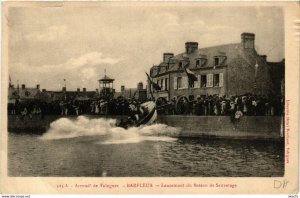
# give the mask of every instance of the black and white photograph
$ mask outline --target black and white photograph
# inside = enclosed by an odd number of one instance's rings
[[[287,108],[285,75],[286,67],[285,12],[283,6],[223,6],[216,4],[211,6],[199,3],[180,5],[176,3],[120,3],[77,4],[58,2],[54,3],[40,2],[30,6],[8,6],[5,18],[7,25],[7,76],[5,101],[7,120],[7,174],[8,178],[67,177],[155,178],[172,178],[175,184],[178,177],[207,178],[218,177],[280,178],[285,176],[285,168],[290,159],[286,152],[287,145],[285,116],[291,108]]]

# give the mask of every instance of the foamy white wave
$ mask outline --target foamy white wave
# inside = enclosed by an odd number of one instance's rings
[[[90,119],[86,117],[82,116],[80,116],[75,119],[63,118],[61,118],[55,121],[50,124],[50,128],[42,137],[42,139],[55,139],[72,138],[82,136],[88,136],[103,135],[107,134],[110,130],[115,125],[116,121],[117,120],[111,119]]]
[[[58,119],[50,124],[50,129],[40,138],[45,140],[73,138],[83,136],[108,136],[105,140],[97,142],[99,144],[115,144],[134,143],[138,143],[144,141],[173,141],[177,139],[172,137],[178,134],[180,129],[162,124],[156,124],[148,126],[133,127],[126,129],[115,126],[117,120],[113,119],[106,119],[102,118],[92,119],[82,116],[80,116],[75,119],[63,118]]]

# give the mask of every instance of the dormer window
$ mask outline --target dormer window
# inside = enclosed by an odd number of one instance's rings
[[[199,68],[204,66],[207,62],[207,56],[202,54],[200,54],[199,54],[197,59],[196,57],[196,68]]]
[[[26,90],[25,92],[25,96],[27,96],[27,98],[30,94],[30,92]]]
[[[224,65],[226,64],[226,61],[227,57],[225,53],[221,53],[223,54],[215,56],[214,55],[213,64],[214,67]]]
[[[200,58],[196,60],[196,67],[198,68],[202,67],[206,64],[207,60],[206,58]]]
[[[201,62],[199,58],[197,61],[196,59],[196,67],[200,67],[200,64]]]
[[[161,73],[160,72],[160,69],[162,68],[158,67],[157,70],[157,74]]]
[[[215,57],[214,60],[214,66],[218,66],[219,64],[219,57]]]
[[[179,62],[179,69],[182,69],[183,63],[181,62]]]

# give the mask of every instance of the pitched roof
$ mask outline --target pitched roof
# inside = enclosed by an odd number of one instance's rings
[[[101,79],[98,80],[103,82],[106,81],[113,81],[115,80],[111,78],[106,75]]]
[[[196,61],[200,59],[204,60],[205,64],[200,68],[205,68],[214,67],[214,57],[218,57],[221,58],[219,65],[229,65],[235,58],[239,57],[245,59],[247,63],[251,65],[255,64],[255,60],[260,62],[257,64],[265,64],[262,57],[259,56],[255,50],[244,50],[240,43],[236,43],[234,44],[228,44],[209,47],[205,48],[201,48],[196,50],[192,53],[188,54],[185,52],[177,55],[171,58],[168,63],[163,62],[158,65],[151,68],[152,72],[151,71],[151,76],[155,76],[159,74],[162,74],[168,71],[175,71],[179,70],[179,66],[180,62],[186,62],[188,68],[192,69],[196,69]]]
[[[51,93],[52,100],[64,100],[66,95],[67,99],[78,100],[86,100],[96,98],[97,94],[96,91],[88,91],[84,92],[72,91],[67,91],[66,93],[62,91],[58,91],[60,92],[48,92]]]

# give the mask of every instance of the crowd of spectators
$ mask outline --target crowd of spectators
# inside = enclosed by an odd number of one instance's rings
[[[191,114],[201,116],[231,116],[237,112],[242,115],[251,116],[278,116],[282,115],[284,106],[282,97],[272,97],[268,98],[251,94],[246,94],[239,96],[233,96],[229,98],[223,97],[217,95],[201,96],[197,97],[196,100],[189,101],[188,99],[184,97],[178,102],[176,97],[170,101],[170,108],[161,110],[159,113],[162,114],[182,114],[186,115]]]
[[[158,105],[158,113],[161,114],[174,115],[172,114],[186,115],[209,116],[235,116],[238,114],[248,116],[278,116],[282,115],[284,107],[283,100],[281,97],[272,97],[268,98],[251,94],[248,94],[240,96],[233,96],[229,98],[218,96],[200,96],[193,100],[187,100],[187,98],[183,97],[179,100],[175,97],[169,101],[167,101],[162,106]],[[55,101],[48,103],[40,100],[24,101],[21,102],[17,100],[13,103],[8,103],[8,114],[21,115],[21,119],[26,116],[31,117],[35,115],[39,115],[43,118],[46,115],[74,115],[91,114],[114,115],[129,115],[133,112],[136,112],[140,104],[145,101],[141,101],[134,99],[127,99],[120,97],[120,98],[107,100],[101,99],[97,100],[71,101]]]
[[[23,117],[28,116],[30,117],[34,115],[41,115],[42,117],[45,115],[80,115],[87,114],[118,115],[129,115],[132,111],[136,111],[139,105],[145,101],[141,101],[134,99],[125,99],[121,97],[120,98],[114,99],[104,100],[106,99],[93,100],[75,101],[77,100],[67,101],[63,100],[61,101],[43,102],[45,101],[35,100],[22,101],[16,100],[13,104],[12,102],[8,103],[8,115],[20,115]]]

